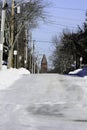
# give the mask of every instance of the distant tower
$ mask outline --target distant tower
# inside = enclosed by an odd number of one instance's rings
[[[47,60],[45,54],[44,54],[41,61],[41,73],[47,73]]]

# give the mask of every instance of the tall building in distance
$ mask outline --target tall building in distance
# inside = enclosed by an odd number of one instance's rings
[[[47,64],[47,60],[45,54],[44,54],[41,61],[41,73],[47,73],[48,65]]]

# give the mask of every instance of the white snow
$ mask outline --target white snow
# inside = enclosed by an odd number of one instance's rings
[[[52,130],[87,130],[87,77],[75,77],[63,75],[55,74],[37,74],[33,75],[32,73],[30,76],[30,72],[24,68],[16,69],[10,68],[12,69],[8,69],[4,66],[2,70],[0,72],[0,130]]]
[[[27,70],[23,68],[17,69],[14,68],[13,70],[13,68],[7,69],[7,66],[3,66],[2,70],[0,72],[0,90],[5,89],[6,89],[12,85],[16,80],[20,79],[23,75],[28,74],[29,74],[31,73]]]
[[[69,74],[76,74],[82,70],[83,69],[79,69],[69,72]]]

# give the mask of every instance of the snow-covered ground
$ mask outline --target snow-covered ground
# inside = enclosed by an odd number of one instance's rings
[[[0,73],[0,130],[87,130],[87,77],[82,78],[78,77],[67,76],[55,74],[34,74],[36,75],[31,74],[26,70],[22,68],[20,69],[3,69]]]
[[[27,70],[23,68],[17,69],[14,68],[13,70],[13,68],[7,69],[7,66],[3,66],[1,71],[0,72],[0,91],[2,89],[6,89],[12,85],[15,81],[19,79],[25,74],[29,74],[31,73]]]

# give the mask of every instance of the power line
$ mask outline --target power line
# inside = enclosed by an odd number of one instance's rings
[[[71,25],[67,25],[56,23],[54,22],[56,21],[51,21],[53,22],[49,22],[47,23],[60,26],[66,27],[77,28]]]
[[[60,7],[54,6],[54,8],[65,10],[69,10],[76,11],[86,11],[87,9],[75,8],[70,8]]]
[[[34,40],[35,42],[46,43],[54,43],[50,41],[46,41],[40,40],[42,41]]]
[[[61,21],[58,21],[46,20],[45,23],[48,24],[46,23],[56,25],[60,26],[65,27],[77,28],[77,25],[80,25],[77,23],[76,27],[72,25],[76,24],[74,23],[69,23],[71,21],[67,21],[69,22],[65,24],[69,24],[67,25],[66,25],[58,23],[59,22]],[[64,17],[63,17],[59,17],[66,20],[67,20],[69,19]],[[71,19],[71,18],[68,20],[70,20],[73,21],[71,20],[75,21],[75,19]],[[78,19],[78,21],[80,21],[82,20]],[[53,16],[52,15],[52,17],[53,17]],[[39,21],[40,21],[40,20],[39,19]],[[81,23],[82,23],[83,22],[81,22]]]
[[[55,22],[57,21],[53,21],[49,20],[50,21],[46,21],[46,24],[51,24],[60,26],[65,27],[78,28],[74,26],[70,24],[71,25],[67,24],[69,25],[66,25],[58,23]],[[77,25],[78,25],[78,24],[77,23]]]
[[[71,20],[77,21],[81,21],[83,19],[77,19],[66,17],[57,16],[56,14],[56,16],[52,15],[48,15],[48,17],[57,18],[66,20],[73,21]]]

